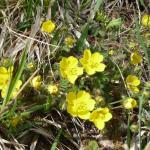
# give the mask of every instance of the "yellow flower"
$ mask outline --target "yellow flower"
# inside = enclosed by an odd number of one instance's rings
[[[114,55],[116,53],[115,50],[109,50],[108,54],[110,55]]]
[[[31,84],[33,88],[38,89],[42,88],[41,87],[41,76],[39,75],[37,76],[36,76],[31,80]]]
[[[60,62],[60,70],[62,77],[68,79],[73,85],[75,81],[78,77],[79,76],[83,74],[83,68],[78,66],[78,59],[72,56],[71,56],[67,58],[62,58],[62,60]]]
[[[123,105],[125,109],[132,109],[136,107],[137,107],[137,103],[135,99],[131,98],[127,98],[127,99],[123,101]]]
[[[139,53],[135,52],[133,54],[132,52],[130,59],[131,59],[131,63],[135,65],[141,63],[142,62],[142,58]]]
[[[20,80],[18,80],[14,88],[12,93],[11,98],[15,98],[16,97],[21,85],[22,85],[22,81]],[[6,96],[9,84],[8,84],[4,86],[1,92],[1,97],[4,98],[6,97],[4,96]]]
[[[145,14],[142,16],[141,23],[144,27],[145,26],[149,27],[150,25],[150,15],[146,14]]]
[[[0,90],[2,90],[4,86],[6,86],[11,78],[13,71],[13,67],[9,67],[7,70],[5,67],[0,67]]]
[[[67,102],[67,109],[68,113],[69,113],[74,117],[78,117],[82,119],[89,119],[90,115],[90,111],[92,111],[94,109],[95,101],[96,100],[92,99],[89,93],[85,91],[79,91],[78,93],[72,92],[70,92],[68,93],[66,98]]]
[[[110,113],[108,108],[99,108],[95,110],[91,113],[90,118],[89,120],[94,123],[97,128],[101,130],[105,127],[105,122],[109,121],[112,117],[112,114]]]
[[[126,79],[126,82],[128,89],[132,91],[133,92],[139,92],[139,90],[137,86],[140,85],[140,79],[139,81],[138,77],[132,75],[128,75]]]
[[[75,45],[73,44],[77,41],[75,39],[69,36],[65,38],[65,44],[70,48],[71,48]]]
[[[101,53],[96,52],[92,54],[91,53],[90,49],[86,49],[84,52],[83,58],[80,59],[81,64],[82,64],[86,71],[88,75],[92,75],[97,72],[103,72],[106,66],[104,65],[106,64],[101,63],[103,60],[103,55],[99,54]]]
[[[28,63],[27,66],[28,69],[32,69],[34,66],[35,65],[31,62],[32,63]]]
[[[55,24],[50,20],[46,20],[48,21],[43,22],[41,29],[42,32],[52,33],[55,28]]]
[[[49,85],[48,88],[49,93],[52,94],[56,94],[58,91],[58,86],[56,85]]]

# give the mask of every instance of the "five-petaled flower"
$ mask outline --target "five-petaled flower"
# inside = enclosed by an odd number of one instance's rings
[[[98,108],[92,112],[90,116],[90,119],[89,120],[94,123],[97,128],[101,130],[105,127],[105,122],[109,121],[112,117],[112,114],[110,113],[108,108]]]
[[[90,50],[91,49],[85,49],[84,52],[83,58],[80,59],[80,61],[88,75],[92,75],[97,72],[103,72],[106,66],[105,64],[101,63],[103,60],[103,55],[102,55],[98,52],[96,52],[92,54]]]
[[[46,20],[48,21],[43,22],[41,28],[42,33],[43,32],[52,33],[53,32],[55,28],[55,24],[50,20]]]
[[[79,91],[78,93],[72,92],[70,92],[68,93],[66,98],[67,102],[67,109],[68,113],[69,113],[74,117],[78,117],[82,119],[89,119],[91,111],[94,109],[95,101],[96,100],[92,99],[89,93],[85,91]]]
[[[130,59],[131,59],[131,63],[135,65],[141,63],[142,62],[142,58],[138,52],[134,52],[133,54],[132,52]]]
[[[69,81],[69,83],[70,81],[73,85],[75,81],[78,77],[79,76],[83,74],[83,68],[78,66],[78,59],[72,56],[71,56],[67,58],[63,57],[65,58],[62,58],[61,62],[60,60],[60,70],[62,77],[68,79]]]
[[[123,101],[123,105],[125,109],[132,109],[136,107],[137,107],[137,103],[135,99],[131,98],[128,98]]]
[[[139,81],[138,77],[132,75],[128,75],[126,79],[126,83],[129,90],[133,92],[139,92],[139,90],[137,86],[140,85],[140,79]]]

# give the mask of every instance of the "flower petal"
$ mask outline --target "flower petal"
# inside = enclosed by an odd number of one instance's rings
[[[105,123],[104,122],[100,120],[95,120],[97,121],[94,121],[95,126],[100,130],[101,130],[105,127]]]
[[[78,116],[82,119],[89,119],[90,117],[90,112],[87,112],[83,114],[78,114]]]
[[[91,57],[91,53],[90,49],[85,49],[84,52],[83,58],[87,60],[89,60]]]
[[[95,69],[94,69],[90,67],[86,67],[85,69],[88,75],[92,75],[96,72]]]
[[[99,72],[103,72],[105,70],[106,66],[105,64],[101,63],[99,63],[96,68],[96,71]]]
[[[92,60],[95,62],[102,62],[104,58],[103,55],[99,54],[101,53],[96,52],[92,54]]]
[[[78,64],[78,59],[72,56],[68,57],[67,60],[68,66],[74,67],[75,65],[75,68]]]
[[[69,102],[69,103],[74,101],[75,99],[76,101],[76,94],[73,92],[69,92],[66,97],[67,98],[67,102]]]

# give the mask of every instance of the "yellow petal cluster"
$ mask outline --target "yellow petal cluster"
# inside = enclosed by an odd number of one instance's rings
[[[123,101],[123,105],[125,109],[132,109],[136,107],[137,107],[137,103],[135,99],[131,98],[128,98]]]
[[[13,71],[13,67],[8,68],[8,69],[4,67],[0,67],[0,90],[2,90],[4,86],[6,86],[8,83],[12,75]]]
[[[89,120],[94,123],[97,128],[101,130],[105,127],[105,122],[109,121],[112,117],[112,114],[110,113],[108,108],[99,108],[95,110],[91,113],[90,118]]]
[[[144,27],[145,26],[150,27],[150,15],[146,14],[145,14],[142,16],[141,23]]]
[[[34,88],[39,90],[41,87],[42,82],[41,77],[40,75],[36,76],[31,80],[31,86]]]
[[[112,56],[113,55],[116,53],[115,50],[111,49],[113,50],[109,50],[108,54]]]
[[[33,69],[34,68],[34,64],[31,62],[27,64],[27,68],[29,69]]]
[[[69,36],[65,38],[65,44],[70,48],[71,48],[75,45],[74,44],[76,41],[73,37]]]
[[[126,79],[126,83],[129,90],[133,92],[139,92],[138,86],[140,85],[140,79],[139,81],[138,77],[132,75],[128,75]]]
[[[78,93],[72,92],[70,92],[68,93],[66,98],[67,102],[67,109],[68,113],[69,113],[74,117],[78,117],[82,119],[89,119],[90,117],[90,111],[92,111],[94,109],[95,101],[96,100],[92,99],[89,93],[83,90],[79,91]]]
[[[84,52],[83,58],[80,59],[80,61],[88,75],[92,75],[96,73],[97,72],[103,72],[106,66],[104,65],[106,64],[101,63],[103,60],[103,55],[102,55],[98,52],[96,52],[92,54],[90,50],[91,49],[85,49]]]
[[[83,68],[78,66],[78,59],[72,56],[71,56],[67,58],[64,57],[60,62],[60,70],[62,77],[68,79],[70,83],[74,84],[76,79],[79,78],[77,77],[83,74]]]
[[[58,91],[58,86],[56,85],[48,85],[48,89],[47,87],[49,93],[52,94],[56,94]]]
[[[141,63],[142,62],[142,58],[138,52],[134,52],[133,54],[132,52],[130,59],[131,59],[131,63],[135,65]]]
[[[51,33],[54,31],[55,27],[55,23],[54,23],[50,20],[46,20],[48,21],[43,22],[41,28],[41,30],[42,32]]]
[[[14,88],[12,93],[11,98],[15,98],[16,97],[19,90],[22,84],[22,81],[20,80],[18,80]],[[8,84],[4,87],[3,88],[1,92],[1,97],[4,98],[6,97],[4,96],[6,96],[9,84]]]
[[[8,69],[4,67],[0,67],[0,83],[1,97],[4,98],[5,98],[5,97],[7,93],[8,88],[10,79],[11,79],[13,72],[13,66],[9,67]],[[22,81],[20,80],[18,80],[12,93],[11,98],[14,98],[17,94],[19,90],[21,85],[22,85]]]

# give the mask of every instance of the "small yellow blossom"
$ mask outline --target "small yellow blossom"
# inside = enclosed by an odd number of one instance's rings
[[[18,80],[15,86],[11,95],[11,98],[15,98],[16,97],[21,85],[22,85],[22,81],[20,80]],[[9,84],[9,83],[5,86],[4,86],[1,92],[1,97],[4,98],[6,97],[7,92]]]
[[[137,107],[137,103],[135,99],[131,98],[128,98],[123,101],[123,105],[125,109],[132,109],[136,107]]]
[[[149,27],[150,25],[150,15],[146,14],[145,14],[142,16],[141,23],[144,27],[145,26]]]
[[[115,50],[109,50],[108,54],[110,55],[114,55],[116,53]]]
[[[142,62],[142,58],[138,52],[134,52],[133,54],[132,52],[130,59],[131,59],[131,63],[135,65],[141,63]]]
[[[77,41],[75,39],[69,36],[65,38],[65,44],[70,48],[71,48],[75,45],[73,44]]]
[[[96,100],[92,99],[89,93],[85,91],[79,91],[78,93],[72,92],[70,92],[68,93],[66,98],[67,102],[67,109],[68,113],[69,113],[74,117],[78,117],[82,119],[89,119],[90,115],[90,111],[92,111],[94,109],[95,101]]]
[[[8,69],[4,67],[0,67],[0,90],[2,90],[4,86],[5,87],[9,82],[9,81],[11,78],[13,71],[13,67],[9,67]]]
[[[63,57],[65,58],[62,58],[61,62],[60,60],[60,70],[62,77],[68,79],[69,81],[69,83],[70,81],[73,85],[75,81],[78,77],[79,76],[83,74],[83,68],[78,66],[78,59],[72,56],[71,56],[67,58]]]
[[[48,85],[48,90],[50,94],[56,94],[58,91],[58,86],[56,85]]]
[[[90,118],[89,120],[94,123],[97,128],[101,130],[105,127],[105,122],[109,121],[112,117],[112,114],[110,113],[108,108],[99,108],[95,110],[91,113]]]
[[[41,80],[41,76],[39,75],[37,76],[36,76],[31,80],[31,84],[33,88],[38,89],[42,88],[41,87],[41,82],[42,84]]]
[[[43,22],[41,29],[42,32],[52,33],[53,32],[55,28],[55,24],[50,20],[46,20],[48,21]]]
[[[128,75],[126,79],[126,82],[128,89],[132,91],[133,92],[139,92],[139,90],[137,86],[141,85],[140,84],[140,79],[139,81],[138,77],[132,75]]]
[[[31,62],[32,63],[28,63],[27,66],[28,69],[32,69],[34,66],[35,65]]]
[[[90,49],[86,49],[85,51],[84,49],[84,53],[83,58],[80,59],[80,61],[86,71],[88,75],[92,75],[97,72],[103,72],[106,66],[104,65],[106,64],[101,63],[103,60],[103,55],[99,54],[101,53],[96,52],[92,54],[91,53]]]

